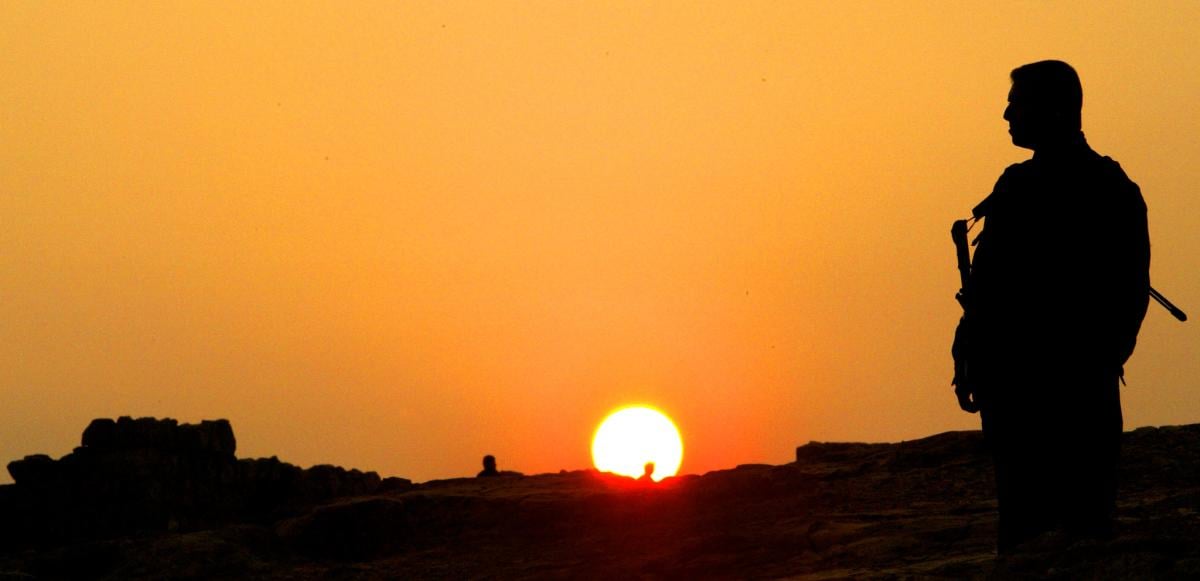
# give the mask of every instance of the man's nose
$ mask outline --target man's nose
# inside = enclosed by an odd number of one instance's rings
[[[1012,121],[1012,109],[1013,109],[1011,104],[1008,104],[1005,109],[1003,115],[1004,120],[1008,121]]]

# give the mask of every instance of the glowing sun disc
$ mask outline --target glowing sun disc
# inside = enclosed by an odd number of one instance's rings
[[[679,432],[671,420],[663,413],[645,406],[633,406],[617,410],[604,419],[596,431],[592,443],[593,463],[598,470],[636,478],[643,474],[646,463],[653,462],[655,466],[651,477],[655,482],[676,474],[681,463],[683,447]]]

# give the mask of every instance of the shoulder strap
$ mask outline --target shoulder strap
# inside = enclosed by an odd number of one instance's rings
[[[972,209],[972,216],[977,220],[985,217],[990,212],[993,199],[995,192],[992,192],[983,200]]]

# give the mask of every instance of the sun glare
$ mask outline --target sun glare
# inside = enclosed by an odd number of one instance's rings
[[[676,474],[681,464],[683,447],[681,438],[675,425],[664,413],[648,407],[634,406],[617,410],[604,419],[596,431],[592,443],[593,463],[598,470],[636,478],[642,476],[646,463],[653,462],[655,467],[651,477],[655,482]]]

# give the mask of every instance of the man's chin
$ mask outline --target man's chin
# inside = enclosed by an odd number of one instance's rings
[[[1035,149],[1034,144],[1029,140],[1020,136],[1010,133],[1012,142],[1015,146],[1027,149]]]

